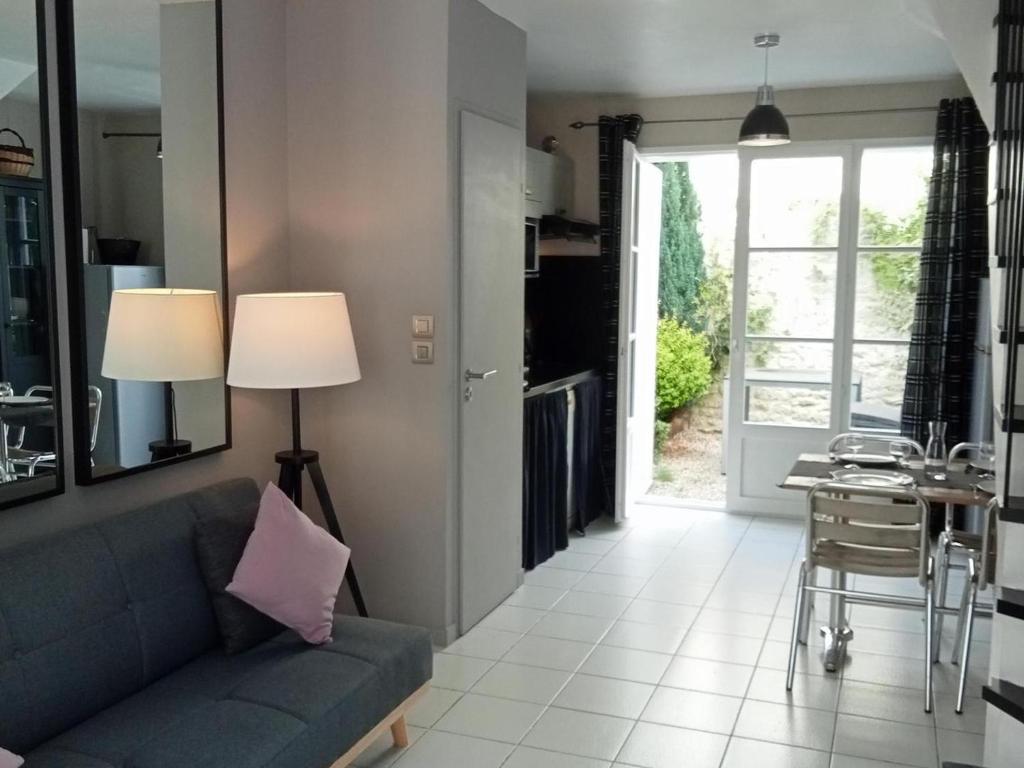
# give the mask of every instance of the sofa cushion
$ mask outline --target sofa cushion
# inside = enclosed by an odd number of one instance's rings
[[[28,754],[25,768],[261,768],[305,768],[328,765],[431,677],[432,653],[428,633],[423,630],[371,620],[337,616],[333,644],[311,647],[289,631],[244,653],[229,656],[217,649]]]
[[[21,755],[132,694],[220,644],[207,592],[197,566],[193,536],[196,506],[216,497],[229,505],[259,496],[255,484],[251,480],[226,482],[198,494],[187,494],[95,525],[0,551],[0,743]]]
[[[255,498],[252,503],[241,506],[212,503],[197,507],[196,545],[201,572],[208,589],[225,650],[230,654],[238,653],[249,649],[283,631],[284,626],[224,590],[232,579],[255,524],[258,505]]]

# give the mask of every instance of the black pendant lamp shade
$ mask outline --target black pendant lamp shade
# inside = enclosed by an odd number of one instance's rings
[[[761,86],[758,90],[757,103],[744,120],[740,131],[739,144],[746,146],[775,146],[791,142],[788,123],[784,115],[774,103],[774,92],[772,86]]]
[[[756,36],[754,42],[756,47],[765,49],[765,83],[758,88],[756,104],[744,120],[740,130],[738,143],[744,146],[767,147],[790,143],[790,133],[788,123],[785,117],[775,104],[774,89],[768,84],[767,69],[769,49],[779,44],[779,35],[773,33]]]

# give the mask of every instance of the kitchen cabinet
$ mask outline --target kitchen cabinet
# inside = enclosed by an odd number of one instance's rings
[[[564,156],[545,152],[527,147],[526,158],[526,214],[528,218],[540,218],[545,215],[565,215],[572,210],[573,198],[574,170],[572,161]]]
[[[11,384],[19,395],[32,385],[51,384],[49,309],[47,302],[51,253],[44,213],[45,195],[41,180],[16,177],[0,177],[0,218],[3,222],[3,231],[0,240],[0,316],[3,320],[4,336],[0,348],[0,379]]]

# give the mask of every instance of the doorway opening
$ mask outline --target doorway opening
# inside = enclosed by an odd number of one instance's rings
[[[726,500],[726,441],[728,373],[739,168],[738,152],[730,150],[651,158],[663,172],[661,240],[658,303],[654,461],[653,482],[647,492],[648,500],[662,504],[669,501],[691,507],[723,508]]]

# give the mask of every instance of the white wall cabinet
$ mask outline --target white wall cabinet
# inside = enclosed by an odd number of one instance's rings
[[[530,218],[539,218],[545,215],[565,215],[572,211],[574,172],[572,160],[562,155],[551,154],[532,148],[526,148],[526,216]]]

